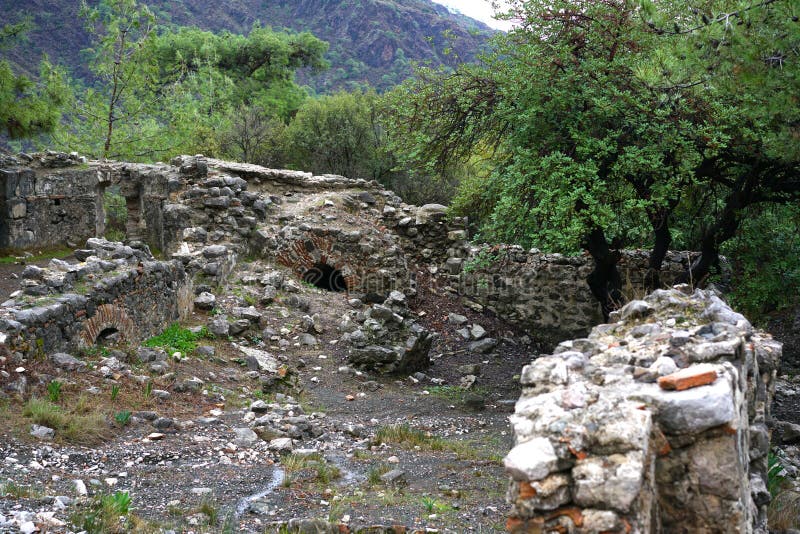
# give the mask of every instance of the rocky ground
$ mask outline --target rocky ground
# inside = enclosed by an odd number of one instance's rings
[[[0,531],[25,532],[112,531],[123,527],[140,532],[273,532],[304,519],[307,528],[324,528],[315,519],[356,528],[381,525],[444,532],[492,532],[504,530],[506,478],[499,461],[512,445],[507,418],[519,393],[515,376],[537,351],[532,341],[478,308],[466,308],[432,277],[421,276],[417,297],[408,300],[408,316],[433,334],[432,366],[423,373],[389,375],[360,371],[348,363],[347,325],[358,320],[364,304],[343,293],[324,291],[285,276],[277,294],[264,295],[263,279],[276,276],[272,267],[257,262],[240,264],[230,287],[200,301],[191,321],[177,335],[191,338],[197,349],[177,351],[174,338],[164,349],[108,346],[68,356],[43,355],[22,363],[0,362],[4,395],[0,418]],[[128,492],[131,504],[119,503],[115,492]],[[39,405],[21,399],[40,398]],[[218,335],[207,336],[206,325]]]

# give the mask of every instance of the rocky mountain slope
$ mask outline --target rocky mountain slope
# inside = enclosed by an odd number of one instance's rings
[[[317,76],[301,75],[302,80],[320,92],[369,84],[379,89],[385,89],[403,80],[411,71],[412,62],[448,65],[474,60],[493,32],[482,23],[450,12],[445,8],[428,0],[241,0],[200,2],[148,0],[162,25],[196,26],[209,30],[245,33],[257,22],[276,28],[311,32],[330,43],[328,58],[332,68]],[[29,14],[36,26],[22,45],[5,53],[24,70],[35,73],[39,58],[46,53],[53,61],[69,66],[76,76],[88,76],[82,51],[89,45],[89,38],[78,15],[79,3],[68,0],[29,0],[23,3],[16,0],[0,0],[0,10],[13,22]]]

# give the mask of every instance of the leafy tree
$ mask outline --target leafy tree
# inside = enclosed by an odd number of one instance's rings
[[[578,1],[512,1],[509,16],[517,19],[520,27],[498,41],[498,51],[482,68],[466,69],[425,82],[421,91],[410,91],[402,112],[419,153],[440,168],[479,146],[497,148],[498,162],[487,187],[475,191],[479,199],[460,198],[460,205],[483,204],[484,235],[562,251],[588,250],[596,262],[589,284],[607,312],[621,299],[616,265],[618,247],[647,245],[651,248],[649,285],[659,286],[658,271],[675,234],[686,237],[685,243],[700,249],[700,259],[687,271],[687,279],[703,280],[717,260],[720,245],[735,235],[746,209],[757,203],[794,201],[800,192],[796,141],[797,107],[790,96],[769,99],[780,87],[782,95],[797,95],[797,29],[790,1],[772,0],[758,3],[706,2],[707,11],[687,11],[683,2]]]
[[[59,123],[63,108],[69,98],[66,75],[62,70],[53,67],[45,58],[41,63],[39,76],[36,81],[22,74],[15,73],[10,63],[6,59],[0,60],[0,132],[4,132],[11,139],[27,138],[39,134],[53,131]],[[28,21],[0,26],[0,51],[11,47],[31,28]]]
[[[153,62],[146,54],[147,44],[154,37],[155,17],[148,7],[133,0],[102,0],[97,7],[92,8],[84,1],[81,7],[81,16],[85,18],[87,30],[94,36],[94,46],[90,51],[92,57],[90,67],[100,86],[95,90],[89,90],[83,111],[90,121],[101,124],[105,131],[103,137],[102,157],[106,158],[110,153],[114,139],[115,128],[121,123],[128,125],[144,117],[147,121],[148,95],[144,94],[155,84]],[[135,129],[141,131],[139,123]],[[123,144],[129,140],[118,141]]]
[[[238,108],[233,118],[229,128],[223,135],[221,141],[221,150],[225,156],[235,160],[254,163],[269,167],[279,167],[285,165],[286,160],[285,151],[285,138],[286,124],[277,117],[270,116],[260,108],[254,107]]]
[[[287,121],[307,96],[305,91],[294,83],[294,76],[297,69],[307,68],[317,71],[327,67],[327,62],[323,58],[328,45],[307,32],[294,34],[274,31],[256,24],[247,36],[224,32],[217,34],[193,28],[182,28],[177,31],[164,33],[155,40],[152,50],[159,67],[159,78],[162,84],[179,84],[194,74],[213,69],[230,80],[230,90],[225,96],[227,104],[234,108],[240,106],[257,106]]]
[[[295,163],[316,173],[331,173],[356,178],[383,180],[391,173],[394,162],[387,151],[386,134],[380,121],[376,94],[372,92],[359,92],[347,93],[341,92],[337,94],[307,101],[299,110],[287,129],[287,144],[291,149],[291,158]]]

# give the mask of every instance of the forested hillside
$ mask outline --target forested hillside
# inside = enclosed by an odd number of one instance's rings
[[[344,88],[351,89],[367,84],[380,90],[388,89],[412,74],[412,62],[454,66],[463,61],[473,61],[493,31],[480,22],[448,12],[446,8],[427,0],[244,0],[197,2],[178,0],[152,0],[147,3],[161,26],[192,26],[213,31],[229,30],[233,33],[247,33],[255,22],[276,29],[286,28],[296,31],[309,31],[331,45],[326,57],[332,68],[313,76],[306,72],[300,72],[299,80],[321,92]],[[0,0],[0,10],[8,22],[30,16],[34,25],[25,43],[9,53],[13,62],[30,74],[36,74],[41,54],[47,54],[54,63],[67,65],[75,76],[82,78],[91,76],[84,51],[92,42],[79,16],[80,3],[73,0]]]

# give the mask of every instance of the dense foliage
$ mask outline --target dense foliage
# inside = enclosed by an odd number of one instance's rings
[[[41,61],[38,80],[34,80],[29,77],[14,71],[11,64],[5,59],[0,60],[0,135],[4,134],[13,139],[29,137],[42,133],[51,132],[57,127],[61,118],[61,111],[69,94],[66,88],[66,76],[62,71],[53,67],[46,58]],[[8,49],[19,43],[31,26],[27,21],[17,23],[10,23],[0,27],[0,51]]]
[[[687,270],[686,280],[704,281],[718,261],[720,246],[738,235],[743,217],[761,204],[796,202],[800,193],[797,135],[798,51],[800,28],[792,1],[737,2],[717,0],[689,10],[684,2],[546,0],[512,2],[508,15],[519,23],[518,28],[499,40],[499,50],[481,66],[407,83],[399,128],[406,138],[414,139],[419,155],[441,168],[477,148],[492,147],[496,155],[494,171],[484,187],[469,187],[456,204],[473,208],[469,213],[482,215],[481,226],[484,237],[569,252],[588,251],[597,263],[589,284],[608,311],[620,299],[616,249],[628,246],[651,247],[649,287],[659,286],[658,272],[667,249],[675,243],[701,251],[701,257]]]

